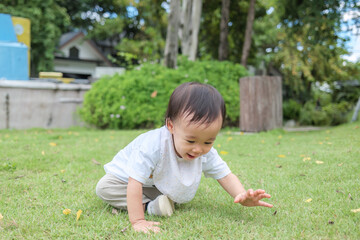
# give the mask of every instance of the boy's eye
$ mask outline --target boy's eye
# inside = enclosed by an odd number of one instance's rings
[[[187,140],[188,143],[195,143],[195,141]]]
[[[206,145],[208,145],[212,144],[212,142],[205,142]]]

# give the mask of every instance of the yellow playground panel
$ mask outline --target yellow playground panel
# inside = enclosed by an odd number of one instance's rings
[[[21,42],[25,44],[28,48],[28,58],[29,74],[30,72],[30,66],[31,60],[30,56],[31,42],[31,22],[30,20],[26,18],[16,17],[11,17],[12,19],[13,24],[15,32],[18,42]]]

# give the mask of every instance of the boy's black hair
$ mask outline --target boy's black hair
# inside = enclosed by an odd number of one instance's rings
[[[174,121],[180,116],[186,117],[190,115],[193,115],[190,122],[193,122],[202,124],[204,123],[209,124],[216,120],[221,114],[223,123],[225,118],[226,113],[226,109],[224,101],[220,93],[213,86],[196,82],[188,82],[182,84],[175,89],[170,98],[165,118]]]

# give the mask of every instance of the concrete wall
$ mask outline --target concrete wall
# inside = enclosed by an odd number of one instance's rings
[[[90,89],[92,85],[74,84],[61,84],[46,82],[22,81],[4,80],[0,80],[0,129],[24,129],[37,127],[44,128],[65,128],[73,126],[79,126],[83,125],[76,113],[77,109],[82,105],[84,93]]]

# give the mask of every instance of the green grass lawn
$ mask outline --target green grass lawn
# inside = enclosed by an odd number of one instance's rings
[[[31,129],[26,131],[4,130],[0,131],[0,213],[3,217],[0,221],[0,239],[7,239],[193,239],[360,239],[360,213],[351,211],[360,207],[360,122],[320,131],[292,133],[278,130],[251,135],[225,130],[219,135],[214,146],[221,152],[224,159],[246,188],[262,188],[272,195],[271,199],[265,200],[274,204],[274,208],[247,208],[235,203],[214,179],[203,178],[196,196],[190,203],[179,205],[174,215],[169,218],[146,216],[148,220],[161,221],[162,233],[155,235],[145,235],[131,230],[126,212],[112,213],[112,209],[95,196],[95,187],[98,181],[104,174],[103,165],[111,160],[116,153],[144,130],[134,131],[104,131],[78,128],[62,130]],[[81,209],[83,213],[76,222],[76,212]],[[63,214],[63,209],[71,209],[71,214],[67,215]]]

